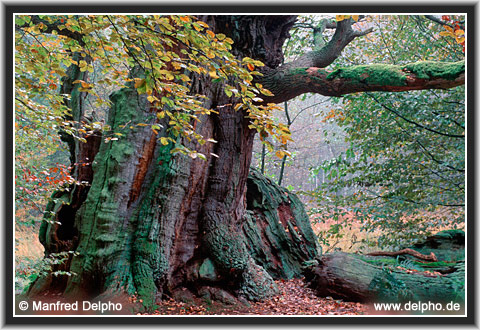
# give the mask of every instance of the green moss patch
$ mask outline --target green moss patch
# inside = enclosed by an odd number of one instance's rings
[[[345,79],[361,84],[376,85],[403,86],[406,82],[406,77],[400,66],[381,64],[372,64],[370,65],[360,65],[347,68],[340,68],[330,73],[327,77],[328,80],[332,80],[336,78]]]
[[[427,61],[418,62],[409,64],[405,66],[406,70],[413,73],[420,79],[441,78],[449,80],[454,80],[461,74],[465,72],[465,62],[461,61],[452,63],[441,62]]]

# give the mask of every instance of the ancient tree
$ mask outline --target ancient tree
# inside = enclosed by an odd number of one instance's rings
[[[88,299],[118,292],[137,293],[148,307],[163,296],[184,288],[197,293],[204,287],[226,290],[233,295],[259,301],[275,292],[274,278],[299,276],[302,262],[316,257],[320,252],[304,210],[297,198],[255,173],[248,178],[255,130],[249,108],[236,106],[242,101],[237,94],[223,92],[227,82],[214,75],[173,66],[173,59],[164,68],[183,73],[189,95],[203,95],[201,107],[216,111],[202,114],[192,127],[195,133],[209,139],[206,143],[171,134],[169,117],[155,116],[159,109],[152,104],[163,95],[139,92],[147,71],[135,63],[139,53],[150,54],[156,45],[142,39],[122,40],[122,28],[134,27],[145,32],[149,27],[144,17],[129,17],[133,25],[118,24],[113,17],[101,18],[109,32],[117,30],[131,61],[130,85],[113,93],[105,124],[114,132],[123,133],[106,143],[101,131],[78,140],[63,131],[62,138],[70,147],[73,177],[80,183],[55,194],[46,211],[40,234],[47,255],[63,251],[77,251],[59,270],[74,272],[74,276],[46,276],[35,282],[29,293],[58,292],[71,297]],[[365,91],[385,91],[392,92],[425,89],[445,89],[464,84],[464,63],[419,62],[400,66],[390,65],[353,66],[331,71],[324,69],[341,55],[344,48],[355,38],[360,38],[368,32],[351,28],[355,21],[347,19],[328,25],[335,31],[329,41],[293,62],[283,64],[282,46],[296,20],[295,16],[232,16],[198,16],[217,35],[232,40],[231,54],[238,59],[248,58],[263,62],[264,66],[255,65],[262,74],[253,80],[271,92],[255,96],[252,104],[280,103],[307,92],[338,96]],[[93,121],[86,112],[89,72],[85,69],[94,59],[81,49],[88,46],[87,35],[99,33],[85,24],[72,29],[53,19],[33,16],[29,26],[38,26],[41,33],[58,35],[76,46],[71,46],[72,61],[62,81],[62,93],[71,112],[70,119],[79,123]],[[193,45],[179,42],[165,46],[182,57]],[[180,144],[199,153],[189,155],[173,150]],[[144,56],[152,66],[166,59]]]

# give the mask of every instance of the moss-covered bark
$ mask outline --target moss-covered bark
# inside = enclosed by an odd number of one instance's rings
[[[280,103],[307,92],[321,94],[327,96],[340,96],[352,93],[371,91],[399,92],[412,90],[433,89],[445,89],[463,85],[465,81],[465,61],[451,63],[426,61],[407,64],[402,66],[398,65],[381,64],[361,65],[337,69],[332,71],[317,67],[290,67],[286,70],[278,70],[270,72],[260,79],[263,85],[274,93],[273,97],[265,97],[265,102],[271,102]]]
[[[305,279],[319,296],[328,296],[349,301],[361,301],[365,302],[382,301],[419,301],[444,302],[457,301],[461,302],[464,298],[465,266],[464,233],[460,231],[445,231],[428,238],[425,242],[419,243],[411,248],[423,253],[434,252],[440,262],[416,262],[414,257],[408,256],[395,258],[391,257],[379,257],[342,253],[336,253],[324,255],[317,261],[304,269]],[[414,271],[409,271],[409,267],[413,267]]]
[[[102,142],[94,156],[88,193],[73,214],[61,214],[56,203],[48,206],[57,218],[69,217],[77,233],[76,253],[67,267],[75,276],[37,281],[30,294],[50,292],[55,288],[66,296],[76,299],[87,299],[108,297],[119,292],[139,295],[146,307],[151,308],[164,294],[173,295],[186,289],[198,294],[215,292],[214,296],[242,296],[250,300],[260,300],[276,292],[272,276],[249,253],[242,228],[244,222],[246,187],[254,135],[245,113],[233,110],[234,99],[226,96],[220,86],[213,87],[210,78],[192,75],[191,92],[206,95],[204,107],[211,108],[221,105],[222,110],[216,115],[204,117],[196,126],[197,132],[218,142],[199,145],[186,141],[178,141],[207,155],[207,161],[171,154],[172,145],[165,146],[157,142],[158,137],[167,136],[168,123],[161,123],[165,128],[156,135],[148,126],[159,122],[145,95],[138,95],[134,88],[125,88],[112,94],[112,106],[108,114],[107,123],[113,132],[123,134],[116,141]],[[272,67],[281,63],[280,44],[271,43],[273,37],[278,41],[285,39],[289,24],[293,23],[292,17],[249,17],[222,16],[218,17],[203,17],[211,27],[228,34],[238,42],[235,52],[240,56],[260,57]],[[42,234],[45,249],[50,252],[59,239],[47,234]],[[67,192],[58,196],[68,201],[72,192]],[[77,143],[70,149],[76,154],[81,145]],[[261,34],[270,26],[270,35]],[[248,29],[236,29],[240,23]],[[49,229],[44,227],[41,233],[47,233]],[[71,97],[80,98],[73,91]],[[211,157],[212,152],[220,157]]]
[[[321,254],[321,250],[311,226],[309,218],[305,211],[304,207],[296,195],[277,185],[269,179],[261,175],[258,171],[251,169],[247,183],[247,211],[243,228],[249,252],[256,261],[260,265],[276,278],[290,279],[301,276],[303,263],[308,260],[314,259]]]

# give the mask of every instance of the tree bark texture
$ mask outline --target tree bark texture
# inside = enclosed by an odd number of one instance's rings
[[[134,88],[126,88],[116,92],[111,97],[112,105],[107,122],[113,131],[125,133],[118,141],[84,144],[97,153],[88,157],[93,160],[87,194],[75,203],[71,203],[73,192],[62,192],[49,207],[41,233],[47,254],[73,249],[80,254],[73,256],[61,270],[69,270],[77,275],[71,276],[49,276],[38,280],[30,290],[31,294],[55,291],[76,299],[89,299],[118,292],[137,293],[147,306],[152,306],[158,298],[184,288],[197,292],[204,286],[221,288],[251,300],[263,299],[276,292],[276,287],[271,275],[249,253],[243,229],[245,220],[247,177],[249,171],[254,134],[245,113],[233,109],[234,100],[226,96],[221,85],[213,85],[210,79],[192,74],[192,93],[200,93],[207,96],[204,107],[213,109],[221,107],[218,115],[205,116],[196,127],[198,133],[217,142],[203,145],[187,145],[208,156],[206,161],[169,153],[174,146],[157,143],[158,136],[147,126],[137,126],[138,123],[157,124],[156,116],[145,95],[138,95]],[[247,56],[261,60],[272,68],[282,62],[281,46],[295,17],[291,16],[219,16],[202,18],[215,30],[229,35],[235,42],[234,53],[240,57]],[[71,85],[73,117],[83,115],[78,87]],[[78,143],[71,147],[76,162],[87,160]],[[71,71],[70,82],[79,79],[80,71]],[[286,212],[290,215],[299,210],[291,210],[285,205]],[[71,228],[67,235],[60,235],[61,230]],[[135,129],[121,129],[127,123]],[[62,225],[52,225],[51,220],[57,220]],[[289,276],[300,273],[297,268]],[[166,136],[165,130],[158,135]],[[300,253],[291,259],[298,259]],[[296,201],[297,208],[302,206]]]

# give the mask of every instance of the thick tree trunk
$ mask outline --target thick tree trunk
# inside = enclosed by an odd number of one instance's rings
[[[81,198],[73,199],[74,191],[60,193],[48,208],[45,219],[59,221],[61,225],[44,222],[41,235],[47,253],[74,250],[78,253],[67,264],[55,270],[69,270],[74,276],[49,276],[38,280],[30,289],[31,294],[54,291],[76,299],[89,299],[118,292],[137,293],[148,308],[164,295],[186,288],[197,293],[215,287],[252,300],[262,299],[274,293],[276,288],[271,275],[250,255],[242,228],[249,215],[245,215],[247,178],[249,170],[254,135],[245,112],[233,111],[234,100],[224,94],[221,84],[213,86],[210,79],[193,75],[192,93],[206,94],[205,108],[221,108],[218,115],[205,116],[196,127],[198,133],[217,142],[189,146],[208,156],[206,161],[169,153],[174,146],[157,143],[158,136],[147,126],[137,126],[138,123],[155,124],[157,119],[145,95],[138,95],[134,88],[123,89],[111,95],[112,105],[107,122],[114,132],[122,132],[124,136],[108,143],[99,143],[98,139],[70,147],[76,162],[93,161],[89,176],[84,178],[90,185]],[[202,18],[213,28],[230,36],[235,42],[234,52],[240,57],[248,56],[259,59],[272,69],[282,62],[281,46],[295,17],[289,16],[218,16]],[[290,242],[291,251],[285,254],[289,263],[296,262],[284,276],[298,275],[302,257],[313,257],[317,248],[298,252]],[[289,209],[289,198],[281,202],[289,217],[281,215],[291,225],[296,223],[291,215],[302,211],[300,203],[296,199],[295,208]],[[260,230],[246,229],[249,233],[264,235],[261,225]],[[71,87],[72,100],[80,100],[76,97],[76,87]],[[77,80],[79,72],[71,72],[70,81]],[[81,107],[74,105],[74,113],[82,114]],[[274,276],[281,273],[277,264],[276,272],[271,272]],[[158,134],[163,137],[167,134],[165,130]],[[93,152],[81,152],[83,147]],[[62,235],[67,227],[69,235]],[[288,234],[284,240],[292,238]]]

